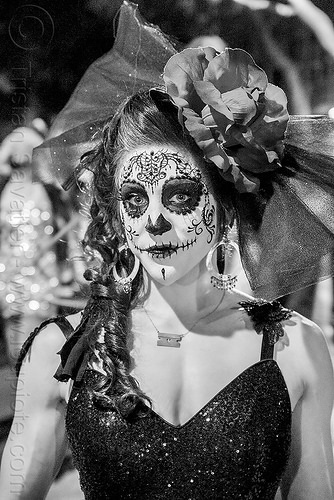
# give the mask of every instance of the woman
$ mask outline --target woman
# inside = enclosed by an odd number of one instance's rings
[[[85,274],[92,281],[90,298],[83,313],[43,324],[28,341],[22,353],[16,413],[2,462],[2,498],[44,498],[66,451],[65,425],[86,499],[114,498],[215,499],[274,499],[279,487],[283,498],[304,499],[333,497],[333,463],[329,422],[333,398],[331,362],[323,335],[313,323],[273,302],[253,299],[236,290],[235,245],[228,242],[228,231],[235,220],[240,221],[241,186],[261,187],[261,198],[249,196],[249,220],[256,220],[271,189],[268,175],[258,176],[237,170],[246,156],[252,164],[260,148],[233,156],[236,160],[229,171],[221,169],[225,153],[202,141],[203,135],[190,126],[194,108],[180,105],[186,120],[182,128],[174,88],[172,82],[174,58],[164,72],[168,93],[155,89],[132,96],[104,128],[100,144],[83,160],[85,168],[93,170],[91,220],[83,245],[97,264]],[[266,142],[270,169],[281,160],[272,127]],[[264,106],[273,104],[264,91],[257,94],[262,121]],[[277,117],[286,115],[280,106]],[[202,49],[193,49],[203,59]]]

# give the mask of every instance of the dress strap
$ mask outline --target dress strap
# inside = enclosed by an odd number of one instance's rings
[[[283,307],[278,301],[268,302],[262,299],[240,302],[241,307],[245,310],[250,317],[253,323],[255,331],[259,334],[263,334],[260,359],[273,359],[274,347],[275,343],[284,335],[284,330],[281,322],[288,319],[291,317],[292,311]]]
[[[54,319],[54,321],[61,330],[65,337],[67,339],[74,330],[73,326],[71,324],[65,316],[59,316]]]
[[[270,344],[269,339],[267,333],[263,332],[263,335],[261,347],[261,353],[260,360],[269,359],[273,359],[274,351],[274,344]]]
[[[20,351],[16,365],[16,373],[18,376],[23,361],[32,344],[34,339],[40,331],[44,329],[48,324],[54,323],[58,326],[64,335],[65,338],[67,339],[74,330],[71,324],[65,316],[60,316],[51,318],[44,321],[30,333],[29,337],[24,342]]]

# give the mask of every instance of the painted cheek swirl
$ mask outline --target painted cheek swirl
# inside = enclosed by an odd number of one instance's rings
[[[124,226],[124,228],[128,237],[129,241],[133,241],[133,239],[139,237],[139,235],[132,226],[128,224],[127,226]]]
[[[202,212],[202,219],[205,226],[209,234],[207,239],[207,243],[211,243],[214,235],[215,233],[216,227],[214,223],[215,207],[211,202],[210,199],[209,193],[206,187],[205,188],[204,194],[205,198],[205,203]]]
[[[215,206],[211,203],[209,193],[207,187],[203,184],[203,192],[202,196],[204,196],[204,204],[201,215],[201,219],[195,219],[191,221],[191,226],[188,226],[188,233],[194,232],[197,236],[203,233],[203,225],[208,232],[207,242],[209,245],[212,241],[215,233],[216,227],[214,223]]]

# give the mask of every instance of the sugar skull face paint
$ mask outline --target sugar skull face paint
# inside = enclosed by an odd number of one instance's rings
[[[168,285],[183,277],[205,257],[214,242],[217,229],[216,204],[205,183],[195,161],[190,154],[181,153],[169,146],[164,147],[152,145],[148,147],[131,151],[124,156],[120,170],[119,188],[120,202],[120,212],[129,247],[140,260],[148,274],[156,281]]]

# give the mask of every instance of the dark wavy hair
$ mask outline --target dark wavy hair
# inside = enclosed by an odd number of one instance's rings
[[[217,202],[218,222],[221,235],[227,222],[226,213],[230,212],[231,187],[227,187],[214,166],[205,162],[202,153],[193,140],[178,122],[177,111],[167,95],[162,92],[153,90],[146,92],[139,92],[127,100],[112,119],[105,124],[100,142],[82,161],[83,168],[93,171],[93,178],[90,190],[91,200],[91,219],[83,243],[85,251],[92,256],[97,254],[101,257],[99,265],[85,272],[86,279],[93,281],[94,292],[89,298],[80,326],[92,352],[97,350],[106,376],[101,375],[91,388],[96,402],[107,408],[113,408],[126,418],[139,414],[144,415],[150,401],[141,390],[136,380],[131,375],[131,359],[130,352],[131,338],[130,311],[143,296],[142,267],[132,284],[132,290],[129,297],[116,286],[111,275],[112,265],[117,265],[118,274],[128,275],[133,266],[133,255],[129,252],[119,252],[120,247],[125,243],[125,236],[119,215],[118,203],[119,198],[117,182],[123,154],[133,149],[152,144],[171,145],[182,151],[190,151],[195,158],[206,182]],[[97,293],[98,287],[105,292]],[[104,337],[104,342],[100,340],[101,333]]]

